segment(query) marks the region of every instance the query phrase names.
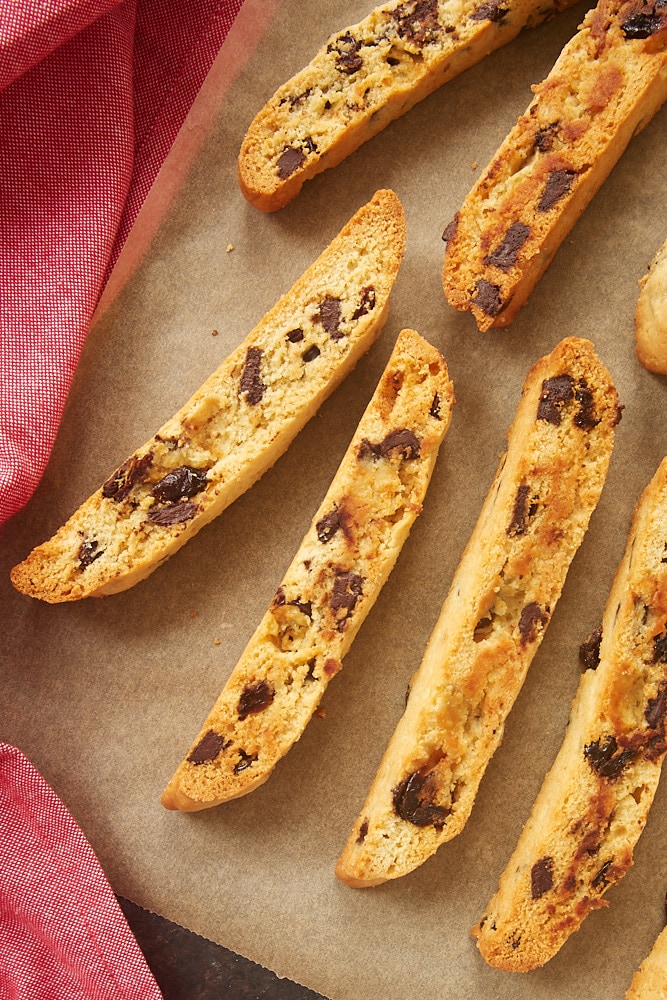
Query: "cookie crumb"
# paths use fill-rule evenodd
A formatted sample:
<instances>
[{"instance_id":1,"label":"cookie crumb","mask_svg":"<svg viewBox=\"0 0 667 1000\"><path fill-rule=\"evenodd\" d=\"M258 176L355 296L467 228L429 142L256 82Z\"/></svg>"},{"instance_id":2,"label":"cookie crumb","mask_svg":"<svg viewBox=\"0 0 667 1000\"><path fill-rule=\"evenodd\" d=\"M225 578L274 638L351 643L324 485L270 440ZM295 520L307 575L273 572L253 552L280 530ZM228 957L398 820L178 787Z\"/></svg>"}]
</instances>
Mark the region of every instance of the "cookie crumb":
<instances>
[{"instance_id":1,"label":"cookie crumb","mask_svg":"<svg viewBox=\"0 0 667 1000\"><path fill-rule=\"evenodd\" d=\"M215 637L213 641L214 645L219 645L221 644L221 640L217 637Z\"/></svg>"},{"instance_id":2,"label":"cookie crumb","mask_svg":"<svg viewBox=\"0 0 667 1000\"><path fill-rule=\"evenodd\" d=\"M478 167L478 162L476 161L472 161L470 164L470 166L472 170L476 170Z\"/></svg>"},{"instance_id":3,"label":"cookie crumb","mask_svg":"<svg viewBox=\"0 0 667 1000\"><path fill-rule=\"evenodd\" d=\"M232 245L231 243L227 245L226 252L229 253L233 251L234 249L233 243Z\"/></svg>"},{"instance_id":4,"label":"cookie crumb","mask_svg":"<svg viewBox=\"0 0 667 1000\"><path fill-rule=\"evenodd\" d=\"M314 714L319 718L325 718L326 716L326 709L322 708L317 708L319 709L316 709Z\"/></svg>"},{"instance_id":5,"label":"cookie crumb","mask_svg":"<svg viewBox=\"0 0 667 1000\"><path fill-rule=\"evenodd\" d=\"M213 329L211 332L211 336L215 337L218 336L218 331L217 329Z\"/></svg>"}]
</instances>

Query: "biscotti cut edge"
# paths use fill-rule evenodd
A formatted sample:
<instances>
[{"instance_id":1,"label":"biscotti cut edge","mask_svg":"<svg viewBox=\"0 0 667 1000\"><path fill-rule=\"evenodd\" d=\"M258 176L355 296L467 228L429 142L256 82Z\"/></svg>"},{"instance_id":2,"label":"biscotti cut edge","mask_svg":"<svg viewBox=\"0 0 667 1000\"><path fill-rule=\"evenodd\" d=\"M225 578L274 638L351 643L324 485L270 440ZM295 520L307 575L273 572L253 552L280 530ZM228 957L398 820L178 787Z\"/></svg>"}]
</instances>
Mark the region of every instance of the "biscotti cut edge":
<instances>
[{"instance_id":1,"label":"biscotti cut edge","mask_svg":"<svg viewBox=\"0 0 667 1000\"><path fill-rule=\"evenodd\" d=\"M667 928L664 928L655 941L651 950L634 976L630 987L624 1000L663 1000L667 995Z\"/></svg>"},{"instance_id":2,"label":"biscotti cut edge","mask_svg":"<svg viewBox=\"0 0 667 1000\"><path fill-rule=\"evenodd\" d=\"M334 166L440 86L514 38L524 26L537 24L544 18L571 5L575 0L505 0L501 6L481 0L465 0L455 18L449 3L427 0L417 5L397 0L373 9L365 19L332 35L303 70L278 89L252 122L243 141L238 159L238 179L244 198L262 211L276 211L296 198L305 181Z\"/></svg>"},{"instance_id":3,"label":"biscotti cut edge","mask_svg":"<svg viewBox=\"0 0 667 1000\"><path fill-rule=\"evenodd\" d=\"M470 814L481 778L502 737L504 724L558 600L569 564L580 544L605 480L619 415L618 398L613 382L588 341L569 337L531 368L508 437L508 448L481 511L411 686L406 708L391 739L365 801L336 866L336 876L352 888L373 886L411 872L462 830Z\"/></svg>"},{"instance_id":4,"label":"biscotti cut edge","mask_svg":"<svg viewBox=\"0 0 667 1000\"><path fill-rule=\"evenodd\" d=\"M388 363L335 476L273 600L187 754L163 794L161 803L168 808L194 812L246 794L265 781L276 765L302 733L387 578L416 517L420 513L440 445L449 426L454 396L443 355L412 330L404 330L399 336Z\"/></svg>"},{"instance_id":5,"label":"biscotti cut edge","mask_svg":"<svg viewBox=\"0 0 667 1000\"><path fill-rule=\"evenodd\" d=\"M633 850L644 827L657 786L665 750L665 713L667 699L667 462L665 458L636 505L623 558L615 575L605 609L601 630L587 641L584 666L563 743L543 783L515 849L499 881L499 888L473 932L486 963L508 971L525 972L542 965L554 956L590 911L609 904L603 894L624 876L633 863ZM594 652L599 642L599 660Z\"/></svg>"},{"instance_id":6,"label":"biscotti cut edge","mask_svg":"<svg viewBox=\"0 0 667 1000\"><path fill-rule=\"evenodd\" d=\"M667 374L667 241L665 241L650 265L647 273L640 281L641 288L637 303L635 315L635 335L637 356L641 364L648 370L657 374Z\"/></svg>"},{"instance_id":7,"label":"biscotti cut edge","mask_svg":"<svg viewBox=\"0 0 667 1000\"><path fill-rule=\"evenodd\" d=\"M480 331L510 324L551 262L564 239L613 168L633 136L646 125L667 97L667 56L664 39L667 13L656 10L643 32L638 30L635 0L600 0L597 7L588 12L578 33L566 45L546 80L534 88L536 95L525 114L520 117L444 232L446 247L442 282L447 300L455 309L472 312Z\"/></svg>"},{"instance_id":8,"label":"biscotti cut edge","mask_svg":"<svg viewBox=\"0 0 667 1000\"><path fill-rule=\"evenodd\" d=\"M11 573L12 584L22 593L53 603L116 593L140 582L247 489L280 457L301 429L379 335L387 316L390 294L403 256L406 234L403 208L393 191L381 190L351 218L334 240L185 405L154 437L135 452L50 540L35 548Z\"/></svg>"}]
</instances>

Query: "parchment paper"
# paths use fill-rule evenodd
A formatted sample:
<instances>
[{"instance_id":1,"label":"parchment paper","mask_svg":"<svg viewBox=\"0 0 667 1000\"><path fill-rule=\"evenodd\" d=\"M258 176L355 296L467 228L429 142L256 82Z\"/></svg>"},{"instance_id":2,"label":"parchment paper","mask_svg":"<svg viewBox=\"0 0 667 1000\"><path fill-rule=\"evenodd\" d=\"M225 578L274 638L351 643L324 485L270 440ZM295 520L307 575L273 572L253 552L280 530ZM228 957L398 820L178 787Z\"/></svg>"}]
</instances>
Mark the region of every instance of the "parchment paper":
<instances>
[{"instance_id":1,"label":"parchment paper","mask_svg":"<svg viewBox=\"0 0 667 1000\"><path fill-rule=\"evenodd\" d=\"M637 497L667 450L664 379L649 375L634 358L633 319L638 280L667 232L664 109L636 139L570 236L511 329L479 334L470 315L455 313L443 299L441 234L477 175L530 100L530 85L542 79L585 13L580 5L515 41L432 96L338 167L307 184L299 198L279 214L263 215L243 202L235 181L236 155L247 124L277 86L306 63L328 34L365 16L371 3L252 3L248 9L265 29L252 56L229 86L209 132L146 255L90 334L51 463L35 498L3 530L0 573L3 626L2 736L23 749L65 801L91 841L116 891L336 1000L402 1000L458 997L619 1000L662 925L667 875L667 787L660 788L631 871L546 968L521 977L487 969L468 934L493 891L560 743L579 676L578 645L599 621ZM567 334L590 337L614 376L625 408L607 485L556 612L507 725L504 741L486 773L467 829L413 874L377 889L352 890L336 882L332 870L402 709L407 682L416 667L492 478L528 367ZM374 191L384 185L395 189L407 210L408 244L387 327L377 344L263 480L144 583L118 596L52 607L16 594L8 582L8 569L53 532L86 497L196 389ZM424 507L392 576L324 699L325 718L315 718L265 786L245 798L197 815L167 813L158 798L264 611L330 481L400 330L411 325L444 351L456 387L457 405Z\"/></svg>"}]
</instances>

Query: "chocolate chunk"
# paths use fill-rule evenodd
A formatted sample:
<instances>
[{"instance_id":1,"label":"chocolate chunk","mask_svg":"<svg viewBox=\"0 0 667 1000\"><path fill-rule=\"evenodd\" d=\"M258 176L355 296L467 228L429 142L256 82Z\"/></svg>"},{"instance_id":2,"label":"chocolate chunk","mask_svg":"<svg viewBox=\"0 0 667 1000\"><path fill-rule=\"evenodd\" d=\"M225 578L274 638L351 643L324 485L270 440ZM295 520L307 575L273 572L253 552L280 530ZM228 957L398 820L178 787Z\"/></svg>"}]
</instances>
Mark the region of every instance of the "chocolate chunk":
<instances>
[{"instance_id":1,"label":"chocolate chunk","mask_svg":"<svg viewBox=\"0 0 667 1000\"><path fill-rule=\"evenodd\" d=\"M452 220L448 223L443 232L442 239L445 243L449 243L453 238L455 236L458 225L459 217L459 213L457 213Z\"/></svg>"},{"instance_id":2,"label":"chocolate chunk","mask_svg":"<svg viewBox=\"0 0 667 1000\"><path fill-rule=\"evenodd\" d=\"M490 0L490 2L485 3L478 8L470 17L474 20L489 20L493 22L499 22L508 12L508 7L502 5L501 0Z\"/></svg>"},{"instance_id":3,"label":"chocolate chunk","mask_svg":"<svg viewBox=\"0 0 667 1000\"><path fill-rule=\"evenodd\" d=\"M397 25L397 30L400 37L420 46L436 41L440 32L440 26L438 20L438 0L413 0L413 2L399 5L391 14Z\"/></svg>"},{"instance_id":4,"label":"chocolate chunk","mask_svg":"<svg viewBox=\"0 0 667 1000\"><path fill-rule=\"evenodd\" d=\"M244 770L250 767L258 758L258 754L248 754L243 749L239 749L239 759L234 766L233 770L235 774L239 774Z\"/></svg>"},{"instance_id":5,"label":"chocolate chunk","mask_svg":"<svg viewBox=\"0 0 667 1000\"><path fill-rule=\"evenodd\" d=\"M324 300L320 305L318 311L312 319L320 322L328 334L335 340L341 339L343 335L339 328L341 319L341 306L340 299L327 295Z\"/></svg>"},{"instance_id":6,"label":"chocolate chunk","mask_svg":"<svg viewBox=\"0 0 667 1000\"><path fill-rule=\"evenodd\" d=\"M433 398L431 406L429 411L429 415L436 419L440 420L442 419L440 409L440 398L438 392L436 391Z\"/></svg>"},{"instance_id":7,"label":"chocolate chunk","mask_svg":"<svg viewBox=\"0 0 667 1000\"><path fill-rule=\"evenodd\" d=\"M648 700L647 707L644 714L645 719L649 727L664 734L665 726L665 715L667 707L667 680L661 680L658 686L657 692L655 697Z\"/></svg>"},{"instance_id":8,"label":"chocolate chunk","mask_svg":"<svg viewBox=\"0 0 667 1000\"><path fill-rule=\"evenodd\" d=\"M102 488L103 496L118 502L126 498L133 486L141 482L145 481L146 475L153 462L153 452L149 452L139 459L134 456L130 457L104 484Z\"/></svg>"},{"instance_id":9,"label":"chocolate chunk","mask_svg":"<svg viewBox=\"0 0 667 1000\"><path fill-rule=\"evenodd\" d=\"M246 402L250 405L256 405L261 401L266 387L262 381L261 376L261 362L263 354L262 349L255 347L249 347L247 350L245 363L240 382L239 395L245 394L246 398Z\"/></svg>"},{"instance_id":10,"label":"chocolate chunk","mask_svg":"<svg viewBox=\"0 0 667 1000\"><path fill-rule=\"evenodd\" d=\"M580 379L575 390L575 398L579 405L579 408L573 419L575 425L584 430L590 430L599 424L600 420L595 417L595 407L593 393L585 381L586 380Z\"/></svg>"},{"instance_id":11,"label":"chocolate chunk","mask_svg":"<svg viewBox=\"0 0 667 1000\"><path fill-rule=\"evenodd\" d=\"M200 508L197 504L191 501L186 501L167 506L153 506L148 512L148 517L154 524L162 526L171 526L177 524L186 522L194 517Z\"/></svg>"},{"instance_id":12,"label":"chocolate chunk","mask_svg":"<svg viewBox=\"0 0 667 1000\"><path fill-rule=\"evenodd\" d=\"M395 812L402 819L419 827L432 826L439 830L443 827L452 809L433 804L437 789L433 772L415 771L396 786L392 791L392 799Z\"/></svg>"},{"instance_id":13,"label":"chocolate chunk","mask_svg":"<svg viewBox=\"0 0 667 1000\"><path fill-rule=\"evenodd\" d=\"M488 315L493 317L499 314L502 308L502 302L500 296L500 287L483 279L479 279L476 284L476 293L471 302Z\"/></svg>"},{"instance_id":14,"label":"chocolate chunk","mask_svg":"<svg viewBox=\"0 0 667 1000\"><path fill-rule=\"evenodd\" d=\"M277 591L273 601L274 606L278 607L286 605L286 596L284 590L282 586L280 586Z\"/></svg>"},{"instance_id":15,"label":"chocolate chunk","mask_svg":"<svg viewBox=\"0 0 667 1000\"><path fill-rule=\"evenodd\" d=\"M602 625L600 625L592 631L584 643L581 644L579 650L579 658L584 671L597 669L600 659L600 648L602 636Z\"/></svg>"},{"instance_id":16,"label":"chocolate chunk","mask_svg":"<svg viewBox=\"0 0 667 1000\"><path fill-rule=\"evenodd\" d=\"M619 777L622 772L635 758L637 750L633 748L629 748L618 753L618 744L614 736L610 735L584 746L584 755L589 764L600 776L613 780Z\"/></svg>"},{"instance_id":17,"label":"chocolate chunk","mask_svg":"<svg viewBox=\"0 0 667 1000\"><path fill-rule=\"evenodd\" d=\"M320 519L316 524L316 531L319 541L323 544L327 544L343 525L340 508L335 508Z\"/></svg>"},{"instance_id":18,"label":"chocolate chunk","mask_svg":"<svg viewBox=\"0 0 667 1000\"><path fill-rule=\"evenodd\" d=\"M301 342L304 338L304 331L300 328L296 328L287 333L286 337L289 342L294 343Z\"/></svg>"},{"instance_id":19,"label":"chocolate chunk","mask_svg":"<svg viewBox=\"0 0 667 1000\"><path fill-rule=\"evenodd\" d=\"M553 858L546 856L539 860L532 866L531 873L531 895L533 900L537 900L547 892L551 890L553 886Z\"/></svg>"},{"instance_id":20,"label":"chocolate chunk","mask_svg":"<svg viewBox=\"0 0 667 1000\"><path fill-rule=\"evenodd\" d=\"M346 33L335 40L335 42L328 47L328 51L337 51L336 65L339 70L347 75L351 75L360 69L364 63L359 53L363 42L355 39L350 33Z\"/></svg>"},{"instance_id":21,"label":"chocolate chunk","mask_svg":"<svg viewBox=\"0 0 667 1000\"><path fill-rule=\"evenodd\" d=\"M653 663L667 663L667 632L664 632L654 637L653 642Z\"/></svg>"},{"instance_id":22,"label":"chocolate chunk","mask_svg":"<svg viewBox=\"0 0 667 1000\"><path fill-rule=\"evenodd\" d=\"M79 546L78 554L79 564L82 569L87 568L90 564L103 555L104 549L98 549L99 544L97 540L86 540Z\"/></svg>"},{"instance_id":23,"label":"chocolate chunk","mask_svg":"<svg viewBox=\"0 0 667 1000\"><path fill-rule=\"evenodd\" d=\"M658 4L653 4L654 12L639 12L632 14L621 23L621 29L626 39L646 39L655 33L661 28L663 21L659 13L655 13L655 8Z\"/></svg>"},{"instance_id":24,"label":"chocolate chunk","mask_svg":"<svg viewBox=\"0 0 667 1000\"><path fill-rule=\"evenodd\" d=\"M603 864L591 882L592 887L596 889L601 890L605 888L610 884L606 877L613 862L612 858Z\"/></svg>"},{"instance_id":25,"label":"chocolate chunk","mask_svg":"<svg viewBox=\"0 0 667 1000\"><path fill-rule=\"evenodd\" d=\"M261 712L271 704L275 696L275 690L271 684L265 680L261 680L254 684L246 684L240 696L237 708L237 712L239 720L243 721L247 716Z\"/></svg>"},{"instance_id":26,"label":"chocolate chunk","mask_svg":"<svg viewBox=\"0 0 667 1000\"><path fill-rule=\"evenodd\" d=\"M305 163L306 157L302 149L289 146L288 145L278 159L277 164L278 175L281 180L285 180Z\"/></svg>"},{"instance_id":27,"label":"chocolate chunk","mask_svg":"<svg viewBox=\"0 0 667 1000\"><path fill-rule=\"evenodd\" d=\"M366 314L374 309L376 302L376 298L375 289L370 285L362 288L360 303L351 318L355 320Z\"/></svg>"},{"instance_id":28,"label":"chocolate chunk","mask_svg":"<svg viewBox=\"0 0 667 1000\"><path fill-rule=\"evenodd\" d=\"M398 454L404 460L418 459L420 454L420 440L410 429L402 428L390 432L379 444L373 444L365 438L359 447L358 453L359 459L371 455L376 459L382 457L391 457Z\"/></svg>"},{"instance_id":29,"label":"chocolate chunk","mask_svg":"<svg viewBox=\"0 0 667 1000\"><path fill-rule=\"evenodd\" d=\"M549 619L548 611L543 611L536 602L530 602L522 609L519 620L518 626L521 637L521 645L525 645L529 642L535 641L538 635L538 626L545 626Z\"/></svg>"},{"instance_id":30,"label":"chocolate chunk","mask_svg":"<svg viewBox=\"0 0 667 1000\"><path fill-rule=\"evenodd\" d=\"M191 498L205 488L207 481L207 471L183 465L165 475L150 491L151 496L160 501L173 503L181 499Z\"/></svg>"},{"instance_id":31,"label":"chocolate chunk","mask_svg":"<svg viewBox=\"0 0 667 1000\"><path fill-rule=\"evenodd\" d=\"M568 375L563 375L544 380L537 411L537 419L545 421L555 426L561 425L561 409L564 404L574 398L574 379Z\"/></svg>"},{"instance_id":32,"label":"chocolate chunk","mask_svg":"<svg viewBox=\"0 0 667 1000\"><path fill-rule=\"evenodd\" d=\"M545 212L552 208L560 199L568 193L577 175L575 171L561 170L554 170L549 175L538 206L538 211Z\"/></svg>"},{"instance_id":33,"label":"chocolate chunk","mask_svg":"<svg viewBox=\"0 0 667 1000\"><path fill-rule=\"evenodd\" d=\"M369 823L367 819L365 819L360 826L358 835L355 842L359 844L363 843L367 835L369 827Z\"/></svg>"},{"instance_id":34,"label":"chocolate chunk","mask_svg":"<svg viewBox=\"0 0 667 1000\"><path fill-rule=\"evenodd\" d=\"M535 138L535 147L537 151L544 153L551 151L553 147L555 138L557 134L559 122L555 122L540 128L537 132Z\"/></svg>"},{"instance_id":35,"label":"chocolate chunk","mask_svg":"<svg viewBox=\"0 0 667 1000\"><path fill-rule=\"evenodd\" d=\"M485 264L495 266L506 272L517 263L518 252L530 235L530 227L520 222L515 222L509 228L501 244L483 259Z\"/></svg>"},{"instance_id":36,"label":"chocolate chunk","mask_svg":"<svg viewBox=\"0 0 667 1000\"><path fill-rule=\"evenodd\" d=\"M528 500L531 494L531 489L529 485L525 484L521 484L518 489L516 497L511 520L506 532L509 537L523 536L527 531L530 519L534 516L538 508L538 504L535 502L529 504Z\"/></svg>"},{"instance_id":37,"label":"chocolate chunk","mask_svg":"<svg viewBox=\"0 0 667 1000\"><path fill-rule=\"evenodd\" d=\"M300 612L312 620L312 601L307 601L303 602L298 599L296 599L288 602L290 606L296 606Z\"/></svg>"},{"instance_id":38,"label":"chocolate chunk","mask_svg":"<svg viewBox=\"0 0 667 1000\"><path fill-rule=\"evenodd\" d=\"M302 358L305 363L311 362L321 355L320 348L316 345L312 345L304 351L302 355Z\"/></svg>"},{"instance_id":39,"label":"chocolate chunk","mask_svg":"<svg viewBox=\"0 0 667 1000\"><path fill-rule=\"evenodd\" d=\"M362 597L364 578L353 572L340 572L334 582L330 603L330 607L334 612L338 623L337 630L342 632L346 625L347 620L352 613L360 596Z\"/></svg>"},{"instance_id":40,"label":"chocolate chunk","mask_svg":"<svg viewBox=\"0 0 667 1000\"><path fill-rule=\"evenodd\" d=\"M224 738L213 730L209 730L192 750L187 758L188 761L194 764L201 764L215 759L219 754L230 743L225 743Z\"/></svg>"},{"instance_id":41,"label":"chocolate chunk","mask_svg":"<svg viewBox=\"0 0 667 1000\"><path fill-rule=\"evenodd\" d=\"M473 640L476 642L481 642L490 636L493 630L493 624L494 614L492 610L488 616L480 618L474 629L473 636Z\"/></svg>"}]
</instances>

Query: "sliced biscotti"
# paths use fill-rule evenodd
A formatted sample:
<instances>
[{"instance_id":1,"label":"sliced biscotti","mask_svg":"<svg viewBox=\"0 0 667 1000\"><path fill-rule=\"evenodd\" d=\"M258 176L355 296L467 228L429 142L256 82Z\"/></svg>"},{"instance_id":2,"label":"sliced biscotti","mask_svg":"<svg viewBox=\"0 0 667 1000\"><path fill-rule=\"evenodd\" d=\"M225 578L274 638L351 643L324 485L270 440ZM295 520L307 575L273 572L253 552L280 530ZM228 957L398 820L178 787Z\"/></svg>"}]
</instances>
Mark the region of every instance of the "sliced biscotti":
<instances>
[{"instance_id":1,"label":"sliced biscotti","mask_svg":"<svg viewBox=\"0 0 667 1000\"><path fill-rule=\"evenodd\" d=\"M420 512L440 444L449 425L454 393L442 355L413 331L402 331L378 386L325 497L272 602L187 755L164 792L162 802L168 808L196 811L245 794L266 780L277 763L301 735L390 572L413 523Z\"/></svg>"},{"instance_id":2,"label":"sliced biscotti","mask_svg":"<svg viewBox=\"0 0 667 1000\"><path fill-rule=\"evenodd\" d=\"M651 951L635 974L630 987L624 1000L663 1000L667 995L667 927L658 936Z\"/></svg>"},{"instance_id":3,"label":"sliced biscotti","mask_svg":"<svg viewBox=\"0 0 667 1000\"><path fill-rule=\"evenodd\" d=\"M24 593L53 603L119 592L139 582L254 483L279 458L302 427L376 339L386 319L389 298L405 249L405 218L400 201L392 191L380 191L356 213L331 244L174 417L130 457L51 539L35 549L12 573L13 586Z\"/></svg>"},{"instance_id":4,"label":"sliced biscotti","mask_svg":"<svg viewBox=\"0 0 667 1000\"><path fill-rule=\"evenodd\" d=\"M650 371L660 374L667 374L667 240L662 246L651 263L648 272L641 280L641 289L638 299L635 315L636 352L641 364Z\"/></svg>"},{"instance_id":5,"label":"sliced biscotti","mask_svg":"<svg viewBox=\"0 0 667 1000\"><path fill-rule=\"evenodd\" d=\"M558 600L570 562L580 544L606 477L619 413L617 394L609 375L596 356L590 341L566 339L530 370L508 439L508 447L458 568L420 666L412 682L406 708L390 742L360 814L336 867L338 877L352 887L371 886L410 872L461 831L471 811L480 780L503 735L504 724Z\"/></svg>"},{"instance_id":6,"label":"sliced biscotti","mask_svg":"<svg viewBox=\"0 0 667 1000\"><path fill-rule=\"evenodd\" d=\"M443 236L447 244L443 274L444 293L452 307L472 312L481 330L510 323L553 258L555 252L620 157L633 135L649 121L667 97L667 7L659 0L602 0L586 15L582 27L564 49L547 79L534 88L536 96L467 197Z\"/></svg>"},{"instance_id":7,"label":"sliced biscotti","mask_svg":"<svg viewBox=\"0 0 667 1000\"><path fill-rule=\"evenodd\" d=\"M283 207L297 195L306 180L335 165L434 90L515 37L522 28L572 4L571 0L450 0L397 0L374 8L366 18L332 36L308 65L280 88L253 120L243 141L237 164L241 189L246 199L261 210L272 211Z\"/></svg>"},{"instance_id":8,"label":"sliced biscotti","mask_svg":"<svg viewBox=\"0 0 667 1000\"><path fill-rule=\"evenodd\" d=\"M483 958L494 967L525 972L543 964L557 952L590 911L607 904L602 895L631 867L634 847L644 827L657 786L665 750L665 711L667 704L667 462L665 458L636 507L624 556L615 577L600 628L583 647L585 670L582 675L562 747L543 784L515 850L500 880L499 888L473 932Z\"/></svg>"}]
</instances>

